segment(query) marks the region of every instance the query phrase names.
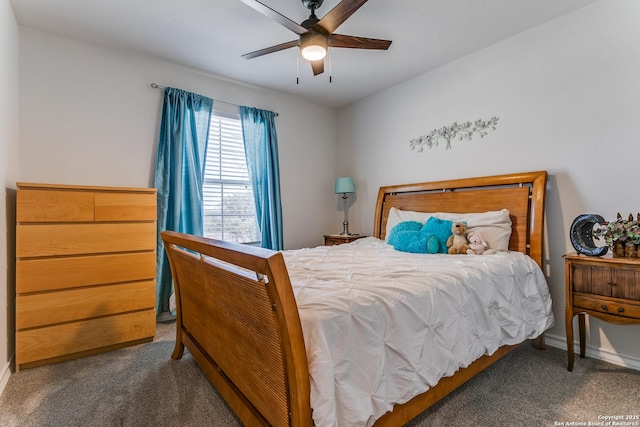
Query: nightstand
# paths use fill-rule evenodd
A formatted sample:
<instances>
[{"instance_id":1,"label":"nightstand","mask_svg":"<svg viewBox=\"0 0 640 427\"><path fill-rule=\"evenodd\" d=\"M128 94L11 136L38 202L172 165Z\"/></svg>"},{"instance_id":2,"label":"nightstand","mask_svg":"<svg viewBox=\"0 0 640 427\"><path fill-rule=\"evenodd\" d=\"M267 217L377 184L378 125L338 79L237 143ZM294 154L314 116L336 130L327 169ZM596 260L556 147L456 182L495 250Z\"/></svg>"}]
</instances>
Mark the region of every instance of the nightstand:
<instances>
[{"instance_id":1,"label":"nightstand","mask_svg":"<svg viewBox=\"0 0 640 427\"><path fill-rule=\"evenodd\" d=\"M574 359L573 317L577 314L579 319L579 333L580 357L585 358L585 313L605 321L618 324L629 324L640 323L640 258L602 256L604 257L590 257L573 253L565 255L566 293L566 309L565 314L568 360L568 370L572 372Z\"/></svg>"},{"instance_id":2,"label":"nightstand","mask_svg":"<svg viewBox=\"0 0 640 427\"><path fill-rule=\"evenodd\" d=\"M324 237L324 245L327 246L337 245L352 242L358 239L366 237L365 235L351 234L347 235L335 234L325 234Z\"/></svg>"}]
</instances>

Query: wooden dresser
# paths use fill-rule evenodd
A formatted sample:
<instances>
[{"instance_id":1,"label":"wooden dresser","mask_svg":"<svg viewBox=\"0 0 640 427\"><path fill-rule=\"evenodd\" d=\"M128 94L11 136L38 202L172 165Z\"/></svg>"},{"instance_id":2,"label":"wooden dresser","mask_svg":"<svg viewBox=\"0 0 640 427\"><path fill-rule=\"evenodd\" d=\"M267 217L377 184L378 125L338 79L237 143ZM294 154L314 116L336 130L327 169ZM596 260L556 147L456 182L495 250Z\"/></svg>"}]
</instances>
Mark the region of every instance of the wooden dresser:
<instances>
[{"instance_id":1,"label":"wooden dresser","mask_svg":"<svg viewBox=\"0 0 640 427\"><path fill-rule=\"evenodd\" d=\"M578 314L580 357L585 357L585 313L605 321L618 324L629 324L640 323L640 258L615 258L610 256L600 257L591 257L574 253L565 255L566 285L566 311L565 315L568 356L568 370L572 371L574 362L574 348L573 317Z\"/></svg>"},{"instance_id":2,"label":"wooden dresser","mask_svg":"<svg viewBox=\"0 0 640 427\"><path fill-rule=\"evenodd\" d=\"M16 370L69 359L153 340L156 320L155 307L156 190L152 188L125 188L17 183L16 274Z\"/></svg>"}]
</instances>

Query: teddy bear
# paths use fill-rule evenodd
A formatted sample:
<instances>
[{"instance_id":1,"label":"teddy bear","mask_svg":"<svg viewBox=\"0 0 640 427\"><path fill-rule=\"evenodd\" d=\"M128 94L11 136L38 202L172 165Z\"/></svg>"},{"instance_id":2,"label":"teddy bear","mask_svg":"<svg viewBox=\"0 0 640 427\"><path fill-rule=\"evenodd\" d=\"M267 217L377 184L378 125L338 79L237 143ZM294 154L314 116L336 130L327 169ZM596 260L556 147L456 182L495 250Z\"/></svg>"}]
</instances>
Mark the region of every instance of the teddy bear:
<instances>
[{"instance_id":1,"label":"teddy bear","mask_svg":"<svg viewBox=\"0 0 640 427\"><path fill-rule=\"evenodd\" d=\"M461 222L454 222L451 228L452 234L448 239L446 245L448 249L448 254L466 254L469 248L466 234L467 230L466 224Z\"/></svg>"},{"instance_id":2,"label":"teddy bear","mask_svg":"<svg viewBox=\"0 0 640 427\"><path fill-rule=\"evenodd\" d=\"M467 250L467 254L471 254L480 255L484 253L488 248L487 244L482 237L479 232L472 232L474 231L468 233L467 237L469 249Z\"/></svg>"}]
</instances>

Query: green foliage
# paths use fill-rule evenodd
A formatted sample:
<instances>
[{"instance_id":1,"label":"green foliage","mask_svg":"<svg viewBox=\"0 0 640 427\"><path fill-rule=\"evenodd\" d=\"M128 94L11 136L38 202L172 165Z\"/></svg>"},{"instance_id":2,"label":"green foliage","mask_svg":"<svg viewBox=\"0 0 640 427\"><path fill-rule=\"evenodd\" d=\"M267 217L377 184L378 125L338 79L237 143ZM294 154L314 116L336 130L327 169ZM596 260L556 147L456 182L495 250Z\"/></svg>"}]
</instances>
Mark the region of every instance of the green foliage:
<instances>
[{"instance_id":1,"label":"green foliage","mask_svg":"<svg viewBox=\"0 0 640 427\"><path fill-rule=\"evenodd\" d=\"M260 240L255 212L253 197L249 191L243 192L227 192L216 209L205 210L204 215L204 235L208 237L212 238L240 243L252 243L259 242Z\"/></svg>"},{"instance_id":2,"label":"green foliage","mask_svg":"<svg viewBox=\"0 0 640 427\"><path fill-rule=\"evenodd\" d=\"M640 215L638 213L639 220L634 221L632 215L629 215L629 219L625 220L618 214L616 221L611 221L599 226L595 227L593 233L594 237L603 239L608 246L613 246L614 243L618 241L623 242L630 241L635 244L640 244Z\"/></svg>"}]
</instances>

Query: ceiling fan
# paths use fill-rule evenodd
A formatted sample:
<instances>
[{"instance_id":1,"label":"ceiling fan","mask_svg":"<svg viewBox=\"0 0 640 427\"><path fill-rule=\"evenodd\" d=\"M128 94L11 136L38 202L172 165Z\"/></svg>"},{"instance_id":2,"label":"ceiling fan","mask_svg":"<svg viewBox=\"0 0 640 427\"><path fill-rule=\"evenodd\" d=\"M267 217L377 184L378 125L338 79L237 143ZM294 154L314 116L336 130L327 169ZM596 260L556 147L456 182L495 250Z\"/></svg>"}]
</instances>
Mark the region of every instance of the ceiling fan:
<instances>
[{"instance_id":1,"label":"ceiling fan","mask_svg":"<svg viewBox=\"0 0 640 427\"><path fill-rule=\"evenodd\" d=\"M298 24L262 3L256 0L241 0L246 4L299 35L299 39L262 49L241 56L246 59L251 59L267 54L276 52L293 47L299 46L303 57L310 61L314 76L324 72L324 60L328 47L382 50L387 50L392 42L388 40L375 39L348 35L334 34L335 30L364 4L368 0L343 0L330 11L320 20L314 13L322 4L324 0L301 0L304 6L310 9L311 13L308 19Z\"/></svg>"}]
</instances>

